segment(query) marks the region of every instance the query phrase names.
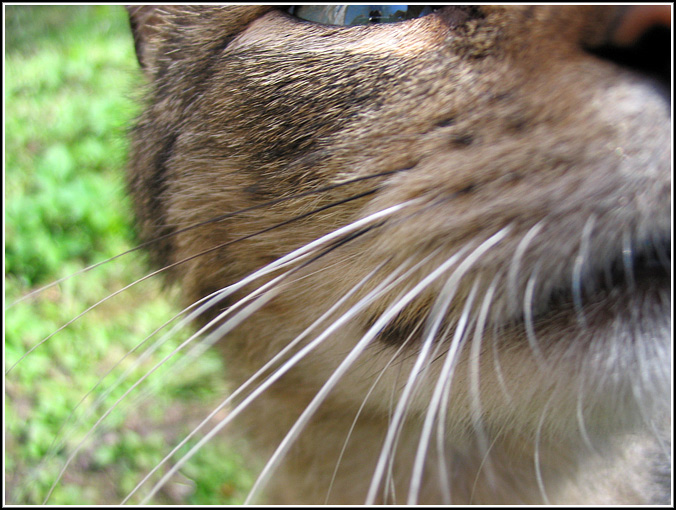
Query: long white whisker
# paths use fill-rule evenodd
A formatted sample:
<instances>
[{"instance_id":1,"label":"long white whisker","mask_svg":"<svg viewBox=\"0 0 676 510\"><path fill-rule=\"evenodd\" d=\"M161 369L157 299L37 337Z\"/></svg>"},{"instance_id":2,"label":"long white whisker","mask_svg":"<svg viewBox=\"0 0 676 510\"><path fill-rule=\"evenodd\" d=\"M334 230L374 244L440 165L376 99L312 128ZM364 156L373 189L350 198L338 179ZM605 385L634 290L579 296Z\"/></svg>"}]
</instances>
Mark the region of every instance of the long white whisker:
<instances>
[{"instance_id":1,"label":"long white whisker","mask_svg":"<svg viewBox=\"0 0 676 510\"><path fill-rule=\"evenodd\" d=\"M548 370L550 365L546 358L542 353L535 332L533 316L533 302L535 287L540 267L539 259L529 277L524 294L523 305L524 321L524 325L528 342L538 366L541 370Z\"/></svg>"},{"instance_id":2,"label":"long white whisker","mask_svg":"<svg viewBox=\"0 0 676 510\"><path fill-rule=\"evenodd\" d=\"M412 471L407 504L416 505L420 489L425 459L430 440L432 427L438 411L441 400L442 391L446 381L450 380L452 371L455 366L456 356L465 334L467 323L469 319L471 306L474 300L477 291L479 280L475 280L468 296L454 332L454 336L451 342L431 398L423 425Z\"/></svg>"},{"instance_id":3,"label":"long white whisker","mask_svg":"<svg viewBox=\"0 0 676 510\"><path fill-rule=\"evenodd\" d=\"M551 403L552 398L554 394L552 394L542 410L539 422L536 430L534 456L534 466L536 479L540 493L545 505L550 505L550 503L546 493L540 463L540 444L541 434L548 408Z\"/></svg>"},{"instance_id":4,"label":"long white whisker","mask_svg":"<svg viewBox=\"0 0 676 510\"><path fill-rule=\"evenodd\" d=\"M257 479L246 501L248 503L278 461L289 446L291 442L309 419L328 393L380 331L404 309L406 305L416 297L441 274L456 262L457 258L463 250L461 250L421 281L402 298L383 313L374 324L357 343L318 392L287 434Z\"/></svg>"},{"instance_id":5,"label":"long white whisker","mask_svg":"<svg viewBox=\"0 0 676 510\"><path fill-rule=\"evenodd\" d=\"M485 432L483 428L482 421L483 410L481 404L480 377L480 365L479 360L481 353L482 341L488 313L500 276L496 275L488 288L483 300L477 321L475 332L471 346L468 370L469 372L469 387L470 401L472 408L472 421L480 451L484 453L484 459L481 464L486 466L486 473L489 483L493 484L495 479L494 472L492 466L486 453L489 447Z\"/></svg>"},{"instance_id":6,"label":"long white whisker","mask_svg":"<svg viewBox=\"0 0 676 510\"><path fill-rule=\"evenodd\" d=\"M178 352L200 335L202 331L222 318L219 316L182 343L157 363L118 398L101 416L78 444L65 463L47 494L43 504L48 500L57 484L74 458L88 439L103 421L130 393ZM274 296L274 293L269 293L260 297L257 301L246 307L227 322L228 326L234 327ZM225 313L231 312L227 309Z\"/></svg>"},{"instance_id":7,"label":"long white whisker","mask_svg":"<svg viewBox=\"0 0 676 510\"><path fill-rule=\"evenodd\" d=\"M394 491L393 472L396 452L403 427L407 404L413 397L415 391L420 386L427 376L431 363L427 362L428 359L436 359L443 345L442 341L434 342L438 338L444 339L453 326L452 324L447 325L443 334L438 334L451 302L457 290L457 275L454 271L447 280L439 294L428 316L423 334L424 341L418 355L405 386L405 390L410 387L410 391L404 391L398 402L397 409L405 409L403 414L394 413L390 420L388 430L396 430L390 450L381 450L380 456L388 459L387 480L392 480L392 491ZM396 502L396 495L392 492L392 500ZM430 353L431 346L435 349Z\"/></svg>"},{"instance_id":8,"label":"long white whisker","mask_svg":"<svg viewBox=\"0 0 676 510\"><path fill-rule=\"evenodd\" d=\"M524 253L531 242L540 232L544 226L544 221L540 221L531 228L523 237L517 246L511 261L507 277L507 287L511 302L516 303L519 301L518 296L518 291L517 278L519 274Z\"/></svg>"},{"instance_id":9,"label":"long white whisker","mask_svg":"<svg viewBox=\"0 0 676 510\"><path fill-rule=\"evenodd\" d=\"M94 393L107 377L131 355L142 347L148 340L181 314L187 310L184 310L159 327L120 358L115 363L78 402L63 421L47 451L48 453L44 456L36 470L39 470L42 465L54 456L56 452L67 440L77 428L82 423L98 408L119 384L121 384L135 368L141 364L140 358L123 372L112 385L107 388L89 407L87 412L83 415L80 415L75 422L71 424L70 430L64 431L64 430L82 404L86 401L89 396ZM156 340L152 346L145 351L142 355L149 350L154 352L164 342L161 340Z\"/></svg>"},{"instance_id":10,"label":"long white whisker","mask_svg":"<svg viewBox=\"0 0 676 510\"><path fill-rule=\"evenodd\" d=\"M505 399L508 404L512 402L513 398L507 388L507 384L502 370L499 358L500 358L498 343L499 332L498 334L499 325L494 322L491 334L491 348L494 371L499 384L499 387Z\"/></svg>"},{"instance_id":11,"label":"long white whisker","mask_svg":"<svg viewBox=\"0 0 676 510\"><path fill-rule=\"evenodd\" d=\"M596 219L593 213L585 223L581 236L581 240L580 247L573 266L572 281L573 301L578 321L581 327L586 329L587 325L586 318L583 311L582 298L582 272L588 256L590 240L591 235Z\"/></svg>"},{"instance_id":12,"label":"long white whisker","mask_svg":"<svg viewBox=\"0 0 676 510\"><path fill-rule=\"evenodd\" d=\"M74 458L87 440L105 418L121 403L123 399L160 367L207 329L247 301L273 287L281 279L289 273L284 273L259 288L241 300L196 332L156 364L138 380L110 407L102 415L79 443L66 461L62 469L50 488L44 501L46 503L57 484ZM160 345L177 332L182 327L204 311L224 299L242 286L244 281L240 281L236 284L215 292L192 305L202 302L205 302L183 319L159 340L154 345ZM273 297L272 292L247 307L236 315L226 323L229 328L233 328L266 302ZM261 276L273 270L271 266L278 268L283 266L277 261L252 275ZM139 365L151 354L146 351L135 362L135 366ZM118 378L117 384L121 382L126 376ZM216 341L217 337L213 337L212 344ZM232 320L236 317L240 320ZM132 366L128 371L133 370ZM290 264L291 260L285 264Z\"/></svg>"},{"instance_id":13,"label":"long white whisker","mask_svg":"<svg viewBox=\"0 0 676 510\"><path fill-rule=\"evenodd\" d=\"M489 462L490 452L498 440L500 436L500 432L496 432L490 445L484 450L482 459L477 470L472 487L470 494L469 500L469 504L473 503L477 485L480 478L481 473L485 464Z\"/></svg>"},{"instance_id":14,"label":"long white whisker","mask_svg":"<svg viewBox=\"0 0 676 510\"><path fill-rule=\"evenodd\" d=\"M399 361L396 376L390 388L388 405L387 422L384 428L388 429L391 426L397 398L397 388L400 386L399 381L402 376L403 363ZM384 489L384 497L390 496L389 501L397 501L396 494L396 485L393 474L391 470L393 464L390 464ZM426 319L422 319L418 323L415 329L409 336L410 339L422 325L422 322ZM398 301L403 297L403 294L394 299L393 303Z\"/></svg>"},{"instance_id":15,"label":"long white whisker","mask_svg":"<svg viewBox=\"0 0 676 510\"><path fill-rule=\"evenodd\" d=\"M576 419L578 423L578 427L583 441L587 448L591 451L595 451L593 444L587 432L587 429L585 423L583 411L584 386L585 380L585 370L580 370L579 375L578 384L579 388L577 392L576 407Z\"/></svg>"},{"instance_id":16,"label":"long white whisker","mask_svg":"<svg viewBox=\"0 0 676 510\"><path fill-rule=\"evenodd\" d=\"M363 409L370 395L376 387L378 382L388 369L391 364L396 360L403 351L405 346L409 343L415 334L419 326L419 324L409 335L403 343L399 347L387 363L381 370L368 392L364 398L360 407L356 414L340 453L332 477L327 494L325 502L327 502L340 464L352 432ZM429 261L437 252L438 250L425 257L417 263L399 279L404 279ZM396 297L392 302L397 303L403 296L403 294ZM396 391L396 383L392 388L392 399L394 399L394 394Z\"/></svg>"},{"instance_id":17,"label":"long white whisker","mask_svg":"<svg viewBox=\"0 0 676 510\"><path fill-rule=\"evenodd\" d=\"M349 429L337 460L327 492L324 504L328 504L329 497L339 468L350 438L360 416L370 396L377 386L379 382L394 361L398 358L400 354L408 344L415 333L414 330L398 348L381 370L369 389L362 402Z\"/></svg>"},{"instance_id":18,"label":"long white whisker","mask_svg":"<svg viewBox=\"0 0 676 510\"><path fill-rule=\"evenodd\" d=\"M236 283L212 294L198 302L207 301L181 321L165 336L169 337L175 331L204 311L254 280L310 255L315 248L344 234L349 233L371 222L375 221L395 212L414 201L409 201L377 212L334 231L284 256ZM287 273L284 273L257 289L224 312L177 347L160 361L135 383L102 415L79 443L71 454L47 493L44 501L45 505L54 489L70 464L84 444L97 428L102 421L116 408L122 400L169 359L209 327L246 302L274 287ZM243 320L273 297L271 292L267 297L257 299L256 304L245 308L217 330L223 334L235 327ZM220 338L210 334L212 344ZM42 343L55 334L55 332L40 343Z\"/></svg>"},{"instance_id":19,"label":"long white whisker","mask_svg":"<svg viewBox=\"0 0 676 510\"><path fill-rule=\"evenodd\" d=\"M410 373L404 391L400 397L399 401L391 422L388 427L388 432L393 431L393 439L390 443L389 448L382 447L379 460L388 460L387 473L392 480L392 472L395 455L400 435L404 422L405 411L411 395L416 387L416 382L422 377L424 377L424 370L421 369L429 358L429 351L433 344L436 337L436 334L426 334L425 338L413 368ZM432 329L429 333L436 333ZM396 497L395 493L392 497ZM392 486L394 490L394 484Z\"/></svg>"},{"instance_id":20,"label":"long white whisker","mask_svg":"<svg viewBox=\"0 0 676 510\"><path fill-rule=\"evenodd\" d=\"M73 414L86 398L96 390L106 377L130 355L172 322L193 308L197 307L201 302L206 304L198 308L178 323L168 332L158 339L137 358L96 400L90 407L90 412L77 421L76 425L88 417L116 388L122 384L137 367L142 365L151 355L179 331L205 310L214 306L232 292L225 292L221 289L193 303L176 314L157 328L117 361L84 396L73 409L69 416ZM179 368L178 363L175 368Z\"/></svg>"},{"instance_id":21,"label":"long white whisker","mask_svg":"<svg viewBox=\"0 0 676 510\"><path fill-rule=\"evenodd\" d=\"M320 238L279 259L241 281L231 287L235 290L249 282L277 269L282 266L287 264L290 260L302 258L319 245L327 242L346 233L353 231L369 223L392 214L398 210L416 201L411 200L380 211ZM35 345L20 357L5 373L7 375L28 355L55 335L76 321L81 317L96 307L124 291L164 270L164 267L151 273L114 292L86 309L75 317L67 322Z\"/></svg>"},{"instance_id":22,"label":"long white whisker","mask_svg":"<svg viewBox=\"0 0 676 510\"><path fill-rule=\"evenodd\" d=\"M448 410L450 407L449 403L450 399L451 383L453 375L454 367L452 367L449 375L444 382L441 398L441 402L438 406L438 413L436 433L437 460L439 487L441 494L441 499L446 503L451 504L451 492L449 471L447 466L446 441L446 427ZM451 324L443 334L442 338L447 338L450 336ZM470 316L471 322L465 328L466 332L474 323L474 319ZM464 343L465 339L460 337L459 341ZM457 356L457 351L453 356Z\"/></svg>"},{"instance_id":23,"label":"long white whisker","mask_svg":"<svg viewBox=\"0 0 676 510\"><path fill-rule=\"evenodd\" d=\"M10 368L6 370L5 375L7 375L25 358L35 350L61 331L69 326L86 314L95 308L135 285L150 278L164 270L165 269L159 269L117 290L90 306L70 320L65 323L40 341L23 354Z\"/></svg>"},{"instance_id":24,"label":"long white whisker","mask_svg":"<svg viewBox=\"0 0 676 510\"><path fill-rule=\"evenodd\" d=\"M479 245L456 269L451 278L454 282L458 281L485 252L504 238L512 227L508 225ZM447 260L417 285L398 305L396 309L397 313L425 288L456 263L457 257L462 253L463 249ZM400 397L394 416L394 423L398 424L407 404L409 396L413 388L411 383L416 377L424 358L420 356L413 368L406 386ZM382 453L377 464L367 496L366 504L373 504L384 470L386 458ZM390 426L381 452L390 452L398 427ZM381 320L388 319L387 314L384 314ZM424 348L430 349L426 341Z\"/></svg>"},{"instance_id":25,"label":"long white whisker","mask_svg":"<svg viewBox=\"0 0 676 510\"><path fill-rule=\"evenodd\" d=\"M144 502L151 498L162 485L209 440L247 407L249 403L256 398L304 357L319 345L337 329L372 302L374 298L384 292L389 284L403 268L401 266L385 279L372 291L338 319L321 334L296 353L250 394L217 425L207 434L178 462L172 468L153 488L150 493L144 500ZM252 498L256 485L249 494L248 500ZM261 473L259 480L263 477Z\"/></svg>"},{"instance_id":26,"label":"long white whisker","mask_svg":"<svg viewBox=\"0 0 676 510\"><path fill-rule=\"evenodd\" d=\"M144 362L165 342L206 310L213 307L218 303L246 284L270 272L295 262L294 258L290 257L285 261L276 261L239 282L224 289L218 290L190 305L167 321L146 337L131 351L123 356L87 393L73 409L64 423L64 425L82 403L102 382L108 374L128 356L161 330L176 319L201 303L203 304L176 324L170 331L154 342L152 346L144 351L138 359L128 367L117 379L92 405L88 414L79 418L77 422L73 425L73 429L87 417L103 402L112 391L128 378L129 374ZM101 303L142 280L138 280L119 291L107 297L83 312L80 316ZM79 316L60 328L31 349L26 355L64 328L76 320ZM248 299L265 289L261 288L227 310L230 313ZM61 473L47 494L45 501L47 501L63 473ZM195 338L203 331L217 321L212 321L190 338ZM64 467L65 471L72 459L68 459ZM150 277L160 271L155 271L143 279ZM99 422L96 423L90 432L94 431ZM223 319L222 314L217 320ZM67 434L62 441L66 440ZM165 359L158 366L164 363ZM302 254L302 250L297 251Z\"/></svg>"},{"instance_id":27,"label":"long white whisker","mask_svg":"<svg viewBox=\"0 0 676 510\"><path fill-rule=\"evenodd\" d=\"M372 504L375 499L375 493L381 481L386 462L393 458L395 443L399 435L402 418L410 396L413 391L415 381L420 377L421 370L427 359L438 329L441 323L443 314L447 308L456 290L455 284L457 279L449 278L444 288L443 297L435 302L435 312L430 314L433 318L428 324L424 332L425 336L421 349L411 370L403 391L398 400L397 405L388 425L388 432L379 457L367 498L366 504ZM465 248L451 257L435 271L422 281L412 290L420 290L414 294L409 293L393 306L402 310L407 303L415 297L426 287L453 265L467 248ZM388 463L388 469L392 464Z\"/></svg>"},{"instance_id":28,"label":"long white whisker","mask_svg":"<svg viewBox=\"0 0 676 510\"><path fill-rule=\"evenodd\" d=\"M121 504L126 503L137 491L167 460L196 434L206 424L221 410L228 405L248 387L282 359L313 330L341 306L377 273L384 266L384 262L372 271L352 288L323 314L291 342L266 363L222 402L170 452L150 471L124 499Z\"/></svg>"}]
</instances>

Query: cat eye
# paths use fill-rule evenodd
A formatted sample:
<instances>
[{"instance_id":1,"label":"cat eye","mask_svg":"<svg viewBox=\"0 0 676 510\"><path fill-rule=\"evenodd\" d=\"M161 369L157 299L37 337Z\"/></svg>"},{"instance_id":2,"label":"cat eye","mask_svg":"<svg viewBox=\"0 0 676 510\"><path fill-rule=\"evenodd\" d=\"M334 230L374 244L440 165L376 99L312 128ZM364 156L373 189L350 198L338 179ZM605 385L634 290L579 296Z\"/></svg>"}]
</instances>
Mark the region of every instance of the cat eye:
<instances>
[{"instance_id":1,"label":"cat eye","mask_svg":"<svg viewBox=\"0 0 676 510\"><path fill-rule=\"evenodd\" d=\"M412 5L302 5L287 7L286 12L300 19L323 24L349 26L383 23L393 23L421 17L436 11L440 6Z\"/></svg>"}]
</instances>

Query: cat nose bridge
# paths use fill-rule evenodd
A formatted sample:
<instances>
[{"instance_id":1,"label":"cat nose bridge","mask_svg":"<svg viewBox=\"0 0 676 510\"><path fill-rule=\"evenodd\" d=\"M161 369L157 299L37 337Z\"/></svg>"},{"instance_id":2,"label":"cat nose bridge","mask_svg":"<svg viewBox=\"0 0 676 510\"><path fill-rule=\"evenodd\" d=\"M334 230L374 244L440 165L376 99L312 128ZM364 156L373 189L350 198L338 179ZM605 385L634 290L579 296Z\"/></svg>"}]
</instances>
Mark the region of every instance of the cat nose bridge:
<instances>
[{"instance_id":1,"label":"cat nose bridge","mask_svg":"<svg viewBox=\"0 0 676 510\"><path fill-rule=\"evenodd\" d=\"M635 44L647 33L651 30L658 27L671 27L671 9L670 5L634 5L621 8L621 13L617 21L611 29L609 36L610 43L619 46L630 46Z\"/></svg>"}]
</instances>

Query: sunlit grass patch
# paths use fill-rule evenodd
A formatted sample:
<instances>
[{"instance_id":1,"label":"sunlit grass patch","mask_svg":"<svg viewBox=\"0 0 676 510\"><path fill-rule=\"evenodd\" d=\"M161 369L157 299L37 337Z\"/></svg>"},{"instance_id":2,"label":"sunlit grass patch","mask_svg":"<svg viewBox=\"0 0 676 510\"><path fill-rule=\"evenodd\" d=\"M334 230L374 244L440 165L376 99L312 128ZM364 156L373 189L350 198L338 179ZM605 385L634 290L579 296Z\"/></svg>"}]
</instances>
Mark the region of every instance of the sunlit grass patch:
<instances>
[{"instance_id":1,"label":"sunlit grass patch","mask_svg":"<svg viewBox=\"0 0 676 510\"><path fill-rule=\"evenodd\" d=\"M125 11L121 6L16 6L6 6L5 105L5 306L33 290L135 246L130 202L125 192L124 169L127 158L126 132L139 110L136 102L141 81ZM178 312L175 302L156 278L141 283L101 304L54 335L19 362L5 377L6 501L15 504L40 504L75 448L80 449L47 502L51 504L116 504L224 397L223 366L215 352L206 354L180 374L160 369L153 377L160 381L148 399L141 399L145 385L138 388L94 430L94 423L139 379L190 335L187 331L174 335L146 359L140 357L161 334L150 338L142 348L134 350L139 343ZM33 347L98 301L147 274L149 267L141 254L133 253L63 282L5 310L5 370ZM156 498L156 503L229 503L241 501L251 480L227 442L212 444ZM117 388L112 384L128 370L128 379Z\"/></svg>"}]
</instances>

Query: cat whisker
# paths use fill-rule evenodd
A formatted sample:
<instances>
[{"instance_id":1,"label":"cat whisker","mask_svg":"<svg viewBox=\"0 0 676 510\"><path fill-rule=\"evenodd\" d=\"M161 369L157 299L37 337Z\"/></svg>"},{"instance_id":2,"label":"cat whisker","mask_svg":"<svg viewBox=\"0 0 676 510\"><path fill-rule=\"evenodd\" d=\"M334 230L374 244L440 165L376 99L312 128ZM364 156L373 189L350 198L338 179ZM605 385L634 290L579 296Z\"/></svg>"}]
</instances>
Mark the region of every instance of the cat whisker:
<instances>
[{"instance_id":1,"label":"cat whisker","mask_svg":"<svg viewBox=\"0 0 676 510\"><path fill-rule=\"evenodd\" d=\"M358 199L373 193L373 191L368 191L313 210L254 233L223 243L173 263L169 264L142 277L101 299L68 321L32 347L17 360L5 373L6 376L31 353L54 336L92 310L121 293L140 283L153 277L158 274L190 261L226 247L238 242L241 242L278 228L333 207ZM406 204L401 204L393 207L397 208Z\"/></svg>"},{"instance_id":2,"label":"cat whisker","mask_svg":"<svg viewBox=\"0 0 676 510\"><path fill-rule=\"evenodd\" d=\"M581 371L578 383L579 388L577 392L576 403L576 418L580 434L583 442L590 452L597 452L597 448L595 448L591 439L588 433L583 411L584 405L583 401L585 397L584 387L585 379L584 371Z\"/></svg>"},{"instance_id":3,"label":"cat whisker","mask_svg":"<svg viewBox=\"0 0 676 510\"><path fill-rule=\"evenodd\" d=\"M322 335L306 346L280 368L272 375L230 413L227 418L213 429L190 451L154 486L146 500L152 497L173 473L197 451L201 445L209 439L245 408L247 403L251 401L288 370L303 356L305 351L309 352L308 347L318 345L325 336L328 336L327 331ZM323 244L333 241L341 235L349 234L347 238L340 240L339 244L331 247L326 251L313 258L310 262L314 261L342 244L354 238L356 229L360 228L372 221L379 220L396 210L412 203L413 200L371 215L363 219L354 222L320 238L300 248L270 265L265 267L269 269L265 272L270 272L270 266L276 267L280 265L288 263L288 259L300 258L304 257L314 249ZM241 320L234 323L229 322L217 329L214 333L209 336L216 340L220 339L235 327ZM263 289L275 283L275 279L256 291L252 294L257 294ZM290 344L295 346L309 331L309 330ZM378 289L388 282L395 273L392 273L388 278L382 282L377 288ZM233 399L230 399L220 405L219 408L223 407ZM357 231L356 235L361 235L364 231ZM249 314L242 316L242 319L247 318ZM145 483L146 477L141 483ZM175 448L176 451L181 445ZM356 309L355 313L361 309ZM204 424L200 424L199 429ZM418 265L423 264L420 261ZM129 498L130 494L125 500Z\"/></svg>"},{"instance_id":4,"label":"cat whisker","mask_svg":"<svg viewBox=\"0 0 676 510\"><path fill-rule=\"evenodd\" d=\"M500 353L498 345L500 333L499 332L500 327L498 323L494 323L491 333L491 351L493 362L493 366L500 390L504 397L507 403L512 403L513 398L507 387L507 383L500 363Z\"/></svg>"},{"instance_id":5,"label":"cat whisker","mask_svg":"<svg viewBox=\"0 0 676 510\"><path fill-rule=\"evenodd\" d=\"M415 167L405 167L400 169L372 174L349 179L326 186L278 198L211 218L170 232L141 243L132 248L101 261L88 266L73 273L44 285L25 294L5 307L6 311L21 302L28 299L72 278L93 270L103 265L108 264L120 258L132 253L149 247L159 242L189 231L226 220L250 212L274 206L282 203L317 194L322 194L335 189L352 184L388 176L410 170ZM360 194L359 198L375 192L377 188L371 191ZM192 258L188 258L179 262L184 263ZM168 269L171 265L152 274ZM323 208L314 212L321 212ZM337 203L343 204L346 200ZM205 252L196 256L209 253Z\"/></svg>"},{"instance_id":6,"label":"cat whisker","mask_svg":"<svg viewBox=\"0 0 676 510\"><path fill-rule=\"evenodd\" d=\"M224 319L225 315L229 314L261 293L265 299L259 299L247 307L210 334L205 341L207 346L214 343L273 297L272 293L264 294L268 288L274 289L276 283L290 273L286 272L257 289L221 314L185 341L159 362L127 390L99 419L72 452L47 494L45 502L49 499L54 489L70 464L84 444L98 426L119 404L122 400L169 359L209 327ZM201 300L204 303L183 320L177 327L188 322L204 311L254 280L308 256L315 248L344 234L349 233L373 220L381 219L385 215L382 211L333 232L292 252L240 281ZM174 331L173 329L167 337Z\"/></svg>"},{"instance_id":7,"label":"cat whisker","mask_svg":"<svg viewBox=\"0 0 676 510\"><path fill-rule=\"evenodd\" d=\"M535 330L533 314L533 300L535 293L535 288L537 279L541 265L541 260L538 260L535 264L527 282L523 300L524 320L524 325L528 342L532 353L536 361L537 366L542 370L545 371L551 366L540 349Z\"/></svg>"},{"instance_id":8,"label":"cat whisker","mask_svg":"<svg viewBox=\"0 0 676 510\"><path fill-rule=\"evenodd\" d=\"M407 383L400 397L393 417L394 427L390 425L367 495L366 504L371 504L375 501L376 493L381 482L386 460L393 443L402 416L413 388L413 382L421 368L427 352L431 346L433 334L429 334L427 339L423 343L420 354L411 370ZM455 292L455 286L460 279L481 256L493 246L501 241L512 228L508 225L482 243L468 256L460 263L448 280L448 286L449 292ZM466 245L440 265L425 278L420 281L404 298L389 309L397 313L425 288L438 278L455 264L457 259L470 247ZM385 324L390 321L388 313L384 313L379 319L374 327L382 322ZM448 302L453 297L451 293ZM434 319L440 322L441 318ZM369 338L367 334L364 338Z\"/></svg>"},{"instance_id":9,"label":"cat whisker","mask_svg":"<svg viewBox=\"0 0 676 510\"><path fill-rule=\"evenodd\" d=\"M64 465L47 493L43 503L44 505L48 501L54 489L63 476L68 467L89 438L98 427L118 406L131 392L181 350L199 335L207 326L191 336L158 362L131 386L104 412L74 449L67 459ZM229 313L231 309L227 309L225 313ZM223 298L220 294L217 298ZM219 317L213 321L220 319Z\"/></svg>"},{"instance_id":10,"label":"cat whisker","mask_svg":"<svg viewBox=\"0 0 676 510\"><path fill-rule=\"evenodd\" d=\"M465 305L456 325L453 338L445 355L443 364L429 404L421 432L418 446L414 460L407 503L409 505L416 505L421 485L424 465L427 455L427 449L430 442L432 427L442 402L442 395L444 387L451 382L456 364L458 352L465 340L467 322L470 317L471 308L479 285L479 280L475 280L466 300ZM442 310L445 312L453 296L451 292L455 290L456 282L450 277L448 281L449 289L444 289L449 295L446 301L446 307Z\"/></svg>"},{"instance_id":11,"label":"cat whisker","mask_svg":"<svg viewBox=\"0 0 676 510\"><path fill-rule=\"evenodd\" d=\"M242 401L234 409L179 461L173 467L152 489L146 500L152 497L155 493L169 478L177 470L200 448L212 437L246 408L248 404L256 398L277 380L294 366L300 360L324 341L333 332L372 302L374 298L386 291L391 281L395 280L398 275L403 269L403 264L399 269L393 271L369 293L314 339L297 352ZM275 463L277 458L281 456L287 441L283 441L258 478L257 483L264 479L266 473ZM248 501L252 498L256 491L256 484L248 495ZM287 440L292 434L293 428L287 435ZM314 399L320 400L320 393ZM294 427L295 428L301 420L302 416ZM334 371L332 378L336 376Z\"/></svg>"},{"instance_id":12,"label":"cat whisker","mask_svg":"<svg viewBox=\"0 0 676 510\"><path fill-rule=\"evenodd\" d=\"M219 412L228 405L264 374L270 371L270 369L276 365L294 348L333 313L338 309L373 277L381 268L382 268L384 262L372 271L352 288L298 336L281 350L248 379L234 391L220 404L199 424L170 452L150 471L124 499L121 504L126 503L149 478L163 465L185 444L210 421Z\"/></svg>"},{"instance_id":13,"label":"cat whisker","mask_svg":"<svg viewBox=\"0 0 676 510\"><path fill-rule=\"evenodd\" d=\"M115 364L109 373L118 365L132 352L145 343L150 338L177 318L192 308L197 308L192 312L142 354L97 400L90 409L95 409L117 387L122 383L135 368L139 366L154 352L171 337L197 317L252 281L280 268L295 262L295 258L287 256L282 262L278 261L258 271L252 275L229 287L215 292L194 303L172 318L153 332ZM201 329L159 363L127 391L104 415L90 430L89 434L93 433L102 419L106 417L129 392L186 345L226 315L231 313L243 304L268 288L274 286L285 274L270 282L238 302ZM64 422L64 426L82 402L100 385L107 375L106 373L72 410L68 418ZM211 335L211 343L201 342L202 350L206 349L218 339L218 335ZM73 453L73 457L84 443L88 437L85 437ZM72 459L68 458L64 467L64 473ZM63 473L63 471L54 483L53 489ZM298 257L307 256L302 251ZM230 324L232 328L235 324L231 320ZM258 303L259 308L264 303ZM45 501L50 497L50 492ZM41 342L46 341L49 337Z\"/></svg>"},{"instance_id":14,"label":"cat whisker","mask_svg":"<svg viewBox=\"0 0 676 510\"><path fill-rule=\"evenodd\" d=\"M540 221L533 226L523 237L515 249L514 254L511 260L507 278L507 287L511 303L516 303L519 301L518 294L518 288L517 279L520 274L523 257L530 243L535 239L545 226L545 221Z\"/></svg>"},{"instance_id":15,"label":"cat whisker","mask_svg":"<svg viewBox=\"0 0 676 510\"><path fill-rule=\"evenodd\" d=\"M551 505L545 489L544 480L542 473L540 462L540 448L542 431L548 410L552 400L554 393L551 394L540 413L540 418L535 431L533 460L534 464L535 476L539 491L545 505Z\"/></svg>"},{"instance_id":16,"label":"cat whisker","mask_svg":"<svg viewBox=\"0 0 676 510\"><path fill-rule=\"evenodd\" d=\"M587 323L585 315L583 311L582 296L582 275L585 263L588 259L589 247L591 234L596 220L595 215L592 214L585 223L581 236L580 248L573 265L572 282L573 302L578 322L582 329L586 329Z\"/></svg>"},{"instance_id":17,"label":"cat whisker","mask_svg":"<svg viewBox=\"0 0 676 510\"><path fill-rule=\"evenodd\" d=\"M444 314L456 290L457 279L449 278L428 319L423 334L425 338L420 348L400 396L393 414L389 422L387 434L372 479L367 497L366 504L373 504L375 500L375 494L381 482L386 463L390 469L397 441L403 422L403 417L408 407L409 399L415 388L415 383L421 375L422 371L428 366L426 362L429 356L429 351L433 344ZM465 246L458 252L449 258L390 308L392 310L402 309L426 287L438 278L447 270L452 267L469 247ZM387 316L386 312L379 320Z\"/></svg>"},{"instance_id":18,"label":"cat whisker","mask_svg":"<svg viewBox=\"0 0 676 510\"><path fill-rule=\"evenodd\" d=\"M361 404L349 429L337 460L327 491L325 500L325 504L328 504L332 488L336 478L340 465L353 431L362 412L369 398L382 378L388 371L393 363L398 359L400 355L407 346L419 328L415 328L397 349L390 359L382 368L378 374L374 379L369 390L364 397Z\"/></svg>"},{"instance_id":19,"label":"cat whisker","mask_svg":"<svg viewBox=\"0 0 676 510\"><path fill-rule=\"evenodd\" d=\"M468 369L469 375L469 400L473 410L472 415L472 424L475 431L479 449L483 456L482 465L478 472L485 468L486 476L489 484L493 486L496 478L487 452L490 448L482 422L483 410L481 404L480 377L480 358L482 350L482 342L489 311L497 286L501 279L501 275L496 275L493 279L487 290L481 305L471 345Z\"/></svg>"},{"instance_id":20,"label":"cat whisker","mask_svg":"<svg viewBox=\"0 0 676 510\"><path fill-rule=\"evenodd\" d=\"M474 498L479 480L483 471L485 464L490 462L490 453L493 448L497 442L501 435L501 432L497 432L494 436L493 440L484 451L481 461L479 464L476 475L473 482L472 487L469 498L470 504L474 501Z\"/></svg>"}]
</instances>

